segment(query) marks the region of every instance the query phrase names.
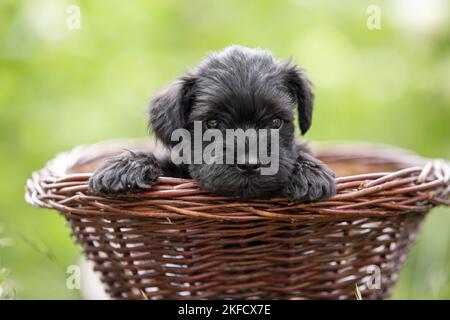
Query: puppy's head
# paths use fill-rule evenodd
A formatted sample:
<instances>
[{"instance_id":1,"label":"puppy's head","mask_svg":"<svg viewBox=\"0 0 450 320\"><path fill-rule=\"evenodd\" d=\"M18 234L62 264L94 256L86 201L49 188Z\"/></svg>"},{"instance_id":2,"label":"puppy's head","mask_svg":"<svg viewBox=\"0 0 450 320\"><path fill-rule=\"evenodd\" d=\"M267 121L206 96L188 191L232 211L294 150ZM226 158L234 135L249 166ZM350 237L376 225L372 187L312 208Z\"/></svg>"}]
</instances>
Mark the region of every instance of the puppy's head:
<instances>
[{"instance_id":1,"label":"puppy's head","mask_svg":"<svg viewBox=\"0 0 450 320\"><path fill-rule=\"evenodd\" d=\"M289 178L296 157L294 151L295 142L294 111L298 113L298 123L302 134L306 133L311 125L313 102L313 95L310 83L302 69L294 64L276 60L269 52L256 49L250 49L238 46L233 46L210 55L203 61L191 73L176 80L167 89L152 100L150 111L150 126L159 140L169 147L173 147L178 142L172 140L172 134L177 129L186 129L193 138L200 122L202 132L212 129L226 136L227 129L255 129L258 134L263 128L273 133L275 129L279 139L277 146L278 168L273 174L261 175L259 168L259 160L252 164L246 162L242 164L232 163L192 163L188 164L190 174L202 188L213 193L239 196L245 198L259 198L272 196L284 186ZM223 138L225 155L230 149ZM266 148L271 148L268 153L274 152L272 143L268 143ZM202 140L201 145L203 149L210 143ZM234 158L238 158L240 154L236 154Z\"/></svg>"}]
</instances>

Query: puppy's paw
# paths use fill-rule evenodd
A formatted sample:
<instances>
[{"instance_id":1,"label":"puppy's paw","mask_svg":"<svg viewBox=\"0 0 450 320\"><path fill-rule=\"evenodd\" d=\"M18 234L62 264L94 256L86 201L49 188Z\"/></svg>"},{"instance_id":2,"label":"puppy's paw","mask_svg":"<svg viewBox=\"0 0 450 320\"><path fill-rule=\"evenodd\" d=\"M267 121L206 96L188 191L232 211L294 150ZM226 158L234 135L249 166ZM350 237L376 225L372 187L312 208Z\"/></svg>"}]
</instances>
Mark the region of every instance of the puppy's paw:
<instances>
[{"instance_id":1,"label":"puppy's paw","mask_svg":"<svg viewBox=\"0 0 450 320\"><path fill-rule=\"evenodd\" d=\"M335 195L336 191L335 173L332 171L325 165L318 160L314 161L304 160L296 163L291 179L286 187L284 191L284 195L291 198L296 202L305 201L319 201L328 199Z\"/></svg>"},{"instance_id":2,"label":"puppy's paw","mask_svg":"<svg viewBox=\"0 0 450 320\"><path fill-rule=\"evenodd\" d=\"M95 171L89 182L89 191L96 193L113 194L135 192L140 192L149 189L154 184L162 172L154 156L142 153L135 153L129 152L129 153L115 157L109 160L103 165Z\"/></svg>"}]
</instances>

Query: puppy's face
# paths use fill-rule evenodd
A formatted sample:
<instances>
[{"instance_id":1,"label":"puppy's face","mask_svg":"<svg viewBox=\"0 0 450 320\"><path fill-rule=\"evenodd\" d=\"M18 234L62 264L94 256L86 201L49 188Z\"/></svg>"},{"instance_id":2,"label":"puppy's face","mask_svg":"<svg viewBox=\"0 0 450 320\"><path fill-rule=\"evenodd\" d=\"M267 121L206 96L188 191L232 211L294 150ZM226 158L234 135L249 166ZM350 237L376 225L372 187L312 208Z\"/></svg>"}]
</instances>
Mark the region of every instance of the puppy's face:
<instances>
[{"instance_id":1,"label":"puppy's face","mask_svg":"<svg viewBox=\"0 0 450 320\"><path fill-rule=\"evenodd\" d=\"M295 141L294 111L298 112L299 123L302 134L310 128L313 99L310 84L301 69L294 65L275 60L269 52L234 46L208 57L190 75L180 78L165 91L153 100L150 111L150 124L158 139L171 148L177 143L170 138L176 129L185 128L193 138L198 134L199 124L202 132L211 129L222 134L223 140L200 141L201 150L220 142L223 155L219 155L224 161L214 161L208 164L195 162L187 164L191 175L203 189L218 194L239 196L243 198L262 198L274 196L287 182L292 171L296 156L294 151ZM244 156L244 161L237 161L243 155L238 153L235 140L225 140L229 129L255 130L258 143L260 138L259 134L264 131L268 134L267 145L257 145L266 147L265 154L277 155L277 169L269 174L261 174L262 165L259 158L250 164L248 152ZM231 150L233 163L224 160ZM278 140L270 139L276 133Z\"/></svg>"}]
</instances>

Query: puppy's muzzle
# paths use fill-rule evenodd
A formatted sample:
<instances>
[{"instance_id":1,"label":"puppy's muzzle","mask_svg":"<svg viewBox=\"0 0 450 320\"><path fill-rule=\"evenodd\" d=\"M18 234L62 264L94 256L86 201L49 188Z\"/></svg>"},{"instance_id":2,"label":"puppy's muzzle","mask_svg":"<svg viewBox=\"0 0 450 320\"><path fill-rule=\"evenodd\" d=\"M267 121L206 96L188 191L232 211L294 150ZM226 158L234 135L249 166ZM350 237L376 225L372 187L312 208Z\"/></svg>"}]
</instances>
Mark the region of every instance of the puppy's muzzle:
<instances>
[{"instance_id":1,"label":"puppy's muzzle","mask_svg":"<svg viewBox=\"0 0 450 320\"><path fill-rule=\"evenodd\" d=\"M253 174L260 173L261 169L261 167L260 163L253 164L247 163L243 164L237 164L236 166L239 171L240 172L246 174Z\"/></svg>"}]
</instances>

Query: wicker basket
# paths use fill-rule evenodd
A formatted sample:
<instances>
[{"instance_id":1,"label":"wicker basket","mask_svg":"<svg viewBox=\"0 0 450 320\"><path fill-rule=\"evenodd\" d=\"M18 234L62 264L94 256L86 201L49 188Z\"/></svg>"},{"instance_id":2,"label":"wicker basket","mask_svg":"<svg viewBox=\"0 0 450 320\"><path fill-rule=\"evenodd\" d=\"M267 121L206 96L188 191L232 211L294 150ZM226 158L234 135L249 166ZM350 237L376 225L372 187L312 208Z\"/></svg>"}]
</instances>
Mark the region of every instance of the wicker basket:
<instances>
[{"instance_id":1,"label":"wicker basket","mask_svg":"<svg viewBox=\"0 0 450 320\"><path fill-rule=\"evenodd\" d=\"M105 158L121 152L125 149L146 150L154 148L142 142L122 141L77 148L71 152L59 155L42 170L33 174L27 185L26 200L35 206L57 210L63 213L69 223L76 241L82 245L84 253L94 264L111 297L117 299L355 299L355 291L359 291L363 299L377 299L389 296L418 228L426 213L435 206L441 204L449 205L450 181L450 164L442 160L425 160L411 153L389 147L360 144L349 144L323 148L316 151L317 156L331 166L338 173L337 184L338 194L327 202L294 204L285 199L241 202L237 199L212 195L200 190L192 180L163 177L149 192L112 197L104 197L87 193L87 185L90 173Z\"/></svg>"}]
</instances>

